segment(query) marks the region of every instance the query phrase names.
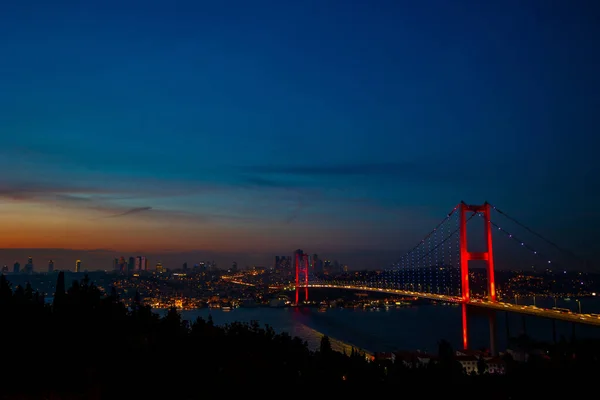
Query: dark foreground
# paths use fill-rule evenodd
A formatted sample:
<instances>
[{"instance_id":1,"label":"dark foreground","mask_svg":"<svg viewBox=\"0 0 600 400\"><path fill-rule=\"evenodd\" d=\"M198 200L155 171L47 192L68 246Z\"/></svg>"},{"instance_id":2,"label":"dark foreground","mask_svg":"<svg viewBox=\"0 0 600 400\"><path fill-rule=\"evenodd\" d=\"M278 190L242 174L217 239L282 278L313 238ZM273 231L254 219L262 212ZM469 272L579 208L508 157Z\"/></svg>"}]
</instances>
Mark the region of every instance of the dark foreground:
<instances>
[{"instance_id":1,"label":"dark foreground","mask_svg":"<svg viewBox=\"0 0 600 400\"><path fill-rule=\"evenodd\" d=\"M438 361L422 368L409 368L399 363L369 362L360 353L343 354L332 351L325 337L318 352L310 351L302 340L274 332L270 327L238 323L217 327L210 321L199 319L188 326L174 309L161 319L138 299L130 311L113 294L106 295L86 279L65 291L64 278L60 273L53 305L44 305L43 298L27 287L12 288L4 276L0 277L0 321L2 328L2 356L0 360L0 399L154 399L188 399L237 396L292 396L314 397L348 395L372 396L376 394L402 396L503 399L516 399L542 395L565 396L589 392L599 371L599 350L592 344L563 344L542 360L533 357L526 365L507 360L507 374L498 376L485 373L466 375L446 342L441 341Z\"/></svg>"}]
</instances>

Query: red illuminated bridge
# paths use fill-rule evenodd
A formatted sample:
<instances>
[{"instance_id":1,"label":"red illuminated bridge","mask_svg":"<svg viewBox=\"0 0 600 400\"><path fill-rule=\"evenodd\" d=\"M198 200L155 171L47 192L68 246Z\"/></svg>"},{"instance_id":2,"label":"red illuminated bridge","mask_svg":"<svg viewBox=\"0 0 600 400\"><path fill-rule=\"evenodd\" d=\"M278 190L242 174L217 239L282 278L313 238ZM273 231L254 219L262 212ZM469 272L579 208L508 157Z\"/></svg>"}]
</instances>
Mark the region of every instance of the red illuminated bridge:
<instances>
[{"instance_id":1,"label":"red illuminated bridge","mask_svg":"<svg viewBox=\"0 0 600 400\"><path fill-rule=\"evenodd\" d=\"M503 217L552 245L558 247L553 243L487 202L482 205L471 205L461 202L452 209L441 222L395 264L390 268L375 276L371 281L349 282L335 282L320 280L310 270L310 262L308 255L297 252L295 256L295 294L296 304L309 299L309 288L331 288L377 292L428 299L436 301L463 304L463 345L467 348L467 305L492 311L504 311L583 324L600 326L600 315L585 314L556 309L547 309L498 301L494 270L493 230L497 232L536 257L543 257L540 253L492 220L492 214ZM470 287L469 261L483 261L486 266L486 289L484 295L474 296ZM483 241L485 245L485 251L475 252L467 250L467 228L473 219L483 222ZM489 328L494 329L492 319ZM543 263L552 263L546 258Z\"/></svg>"}]
</instances>

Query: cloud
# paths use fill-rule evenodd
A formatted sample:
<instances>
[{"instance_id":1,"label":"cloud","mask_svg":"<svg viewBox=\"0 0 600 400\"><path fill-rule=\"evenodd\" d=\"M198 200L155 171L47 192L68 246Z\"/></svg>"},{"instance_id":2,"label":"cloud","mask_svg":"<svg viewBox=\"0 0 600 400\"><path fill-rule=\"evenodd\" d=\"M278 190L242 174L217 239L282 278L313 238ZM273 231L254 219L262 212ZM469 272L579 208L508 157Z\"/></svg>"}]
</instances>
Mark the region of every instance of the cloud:
<instances>
[{"instance_id":1,"label":"cloud","mask_svg":"<svg viewBox=\"0 0 600 400\"><path fill-rule=\"evenodd\" d=\"M151 207L145 206L147 207L141 207L133 208L121 213L109 215L102 218L114 218L126 216L139 213L141 212L148 211L152 209L152 207Z\"/></svg>"},{"instance_id":2,"label":"cloud","mask_svg":"<svg viewBox=\"0 0 600 400\"><path fill-rule=\"evenodd\" d=\"M296 206L291 213L285 220L285 224L289 224L293 222L300 214L305 207L305 206L304 200L300 199L297 204Z\"/></svg>"},{"instance_id":3,"label":"cloud","mask_svg":"<svg viewBox=\"0 0 600 400\"><path fill-rule=\"evenodd\" d=\"M0 181L0 198L18 201L68 201L70 202L91 201L90 195L96 195L105 194L108 192L100 188L84 187L67 186L59 184L49 184L41 182L30 182L22 183L4 182Z\"/></svg>"},{"instance_id":4,"label":"cloud","mask_svg":"<svg viewBox=\"0 0 600 400\"><path fill-rule=\"evenodd\" d=\"M250 177L245 177L243 181L250 185L250 186L254 186L264 188L283 188L291 186L286 183L276 180L267 179L259 177L253 176L248 176Z\"/></svg>"},{"instance_id":5,"label":"cloud","mask_svg":"<svg viewBox=\"0 0 600 400\"><path fill-rule=\"evenodd\" d=\"M252 171L259 173L272 174L301 175L309 176L318 175L383 175L396 174L409 171L414 170L415 165L410 163L375 163L371 164L348 164L326 165L311 165L286 166L284 165L278 166L272 165L250 167L246 169Z\"/></svg>"},{"instance_id":6,"label":"cloud","mask_svg":"<svg viewBox=\"0 0 600 400\"><path fill-rule=\"evenodd\" d=\"M450 157L446 158L434 157L430 160L409 161L403 162L357 163L309 165L264 165L248 166L244 168L246 173L253 173L270 182L283 182L279 185L294 185L290 180L301 180L308 177L303 186L318 184L318 178L327 178L327 185L334 184L334 180L352 179L354 183L360 178L369 180L376 179L392 180L398 183L437 185L457 184L469 187L482 182L486 182L514 184L523 180L523 174L509 163L490 160L467 161Z\"/></svg>"}]
</instances>

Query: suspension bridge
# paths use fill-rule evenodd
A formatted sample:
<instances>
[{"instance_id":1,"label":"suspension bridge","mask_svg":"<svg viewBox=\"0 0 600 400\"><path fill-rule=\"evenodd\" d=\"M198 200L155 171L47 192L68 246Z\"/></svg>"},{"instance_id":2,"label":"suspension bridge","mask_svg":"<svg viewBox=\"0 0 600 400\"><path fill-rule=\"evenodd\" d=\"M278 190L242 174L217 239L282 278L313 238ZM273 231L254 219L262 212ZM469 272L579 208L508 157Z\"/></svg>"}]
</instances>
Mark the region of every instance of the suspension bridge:
<instances>
[{"instance_id":1,"label":"suspension bridge","mask_svg":"<svg viewBox=\"0 0 600 400\"><path fill-rule=\"evenodd\" d=\"M492 220L493 213L505 218L558 250L570 253L487 202L482 205L471 205L461 202L452 209L443 220L396 263L369 281L350 282L331 282L320 278L311 271L310 259L307 254L295 253L295 294L296 304L300 303L301 297L308 301L309 288L332 288L384 293L473 306L491 310L504 311L585 324L600 326L600 316L593 314L583 314L555 308L551 309L541 308L534 305L521 305L499 301L495 281L493 236L492 231L496 231L541 260L545 265L551 265L552 261ZM484 261L486 268L486 283L484 293L474 295L470 287L471 274L469 267L470 261ZM474 252L468 250L467 229L478 217L483 224L483 241L486 247L485 251Z\"/></svg>"},{"instance_id":2,"label":"suspension bridge","mask_svg":"<svg viewBox=\"0 0 600 400\"><path fill-rule=\"evenodd\" d=\"M439 224L389 268L376 274L370 280L352 281L331 281L315 273L310 257L304 253L296 252L294 261L295 269L295 279L292 283L295 294L295 306L309 300L309 289L321 288L342 289L369 292L376 292L462 305L463 337L463 348L468 349L467 309L474 306L487 312L490 323L490 347L495 354L495 326L496 310L551 319L555 333L555 321L559 320L581 324L600 326L600 315L579 313L563 309L538 307L534 305L521 305L504 301L498 292L495 278L494 247L493 238L499 234L518 246L547 267L558 268L547 255L543 254L492 219L493 214L506 219L556 250L576 259L575 255L552 242L488 202L481 205L471 205L461 202L453 208ZM470 282L475 276L469 267L471 261L485 262L485 282L482 293L473 292ZM484 251L469 251L467 229L477 219L483 224L483 236L474 238L486 247ZM229 276L231 283L250 284Z\"/></svg>"}]
</instances>

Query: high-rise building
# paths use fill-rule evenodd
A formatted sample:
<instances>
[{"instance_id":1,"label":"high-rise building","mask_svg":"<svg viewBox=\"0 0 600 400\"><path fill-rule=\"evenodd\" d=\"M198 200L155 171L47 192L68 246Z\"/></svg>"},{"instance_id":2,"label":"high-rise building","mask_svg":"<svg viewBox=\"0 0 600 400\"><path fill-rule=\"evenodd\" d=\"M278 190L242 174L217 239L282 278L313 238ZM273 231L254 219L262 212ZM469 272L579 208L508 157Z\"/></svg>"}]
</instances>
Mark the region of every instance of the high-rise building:
<instances>
[{"instance_id":1,"label":"high-rise building","mask_svg":"<svg viewBox=\"0 0 600 400\"><path fill-rule=\"evenodd\" d=\"M238 271L237 261L236 263L235 260L232 264L232 266L229 271L229 272L234 273Z\"/></svg>"},{"instance_id":2,"label":"high-rise building","mask_svg":"<svg viewBox=\"0 0 600 400\"><path fill-rule=\"evenodd\" d=\"M319 259L317 254L314 254L312 258L312 266L313 270L316 275L323 275L324 271L323 260Z\"/></svg>"},{"instance_id":3,"label":"high-rise building","mask_svg":"<svg viewBox=\"0 0 600 400\"><path fill-rule=\"evenodd\" d=\"M18 273L20 272L20 264L19 262L15 262L13 266L13 273L17 274Z\"/></svg>"},{"instance_id":4,"label":"high-rise building","mask_svg":"<svg viewBox=\"0 0 600 400\"><path fill-rule=\"evenodd\" d=\"M332 270L332 265L331 267L332 262L329 260L325 260L324 263L324 273L327 275L331 275L333 271Z\"/></svg>"},{"instance_id":5,"label":"high-rise building","mask_svg":"<svg viewBox=\"0 0 600 400\"><path fill-rule=\"evenodd\" d=\"M33 272L34 267L32 257L28 257L28 261L25 267L25 272L28 274L34 273Z\"/></svg>"},{"instance_id":6,"label":"high-rise building","mask_svg":"<svg viewBox=\"0 0 600 400\"><path fill-rule=\"evenodd\" d=\"M77 273L81 272L81 260L76 260L75 271Z\"/></svg>"},{"instance_id":7,"label":"high-rise building","mask_svg":"<svg viewBox=\"0 0 600 400\"><path fill-rule=\"evenodd\" d=\"M127 271L128 273L132 271L134 271L135 267L135 258L133 257L129 257L127 267Z\"/></svg>"},{"instance_id":8,"label":"high-rise building","mask_svg":"<svg viewBox=\"0 0 600 400\"><path fill-rule=\"evenodd\" d=\"M187 262L184 262L182 266L183 271L186 271L188 269L188 265Z\"/></svg>"},{"instance_id":9,"label":"high-rise building","mask_svg":"<svg viewBox=\"0 0 600 400\"><path fill-rule=\"evenodd\" d=\"M161 262L158 262L156 265L156 272L162 273L163 271L164 273L164 268Z\"/></svg>"},{"instance_id":10,"label":"high-rise building","mask_svg":"<svg viewBox=\"0 0 600 400\"><path fill-rule=\"evenodd\" d=\"M9 272L9 268L8 265L4 265L2 268L2 273L7 273Z\"/></svg>"},{"instance_id":11,"label":"high-rise building","mask_svg":"<svg viewBox=\"0 0 600 400\"><path fill-rule=\"evenodd\" d=\"M144 256L141 257L141 262L140 269L143 271L147 271L148 269L148 261L146 257Z\"/></svg>"},{"instance_id":12,"label":"high-rise building","mask_svg":"<svg viewBox=\"0 0 600 400\"><path fill-rule=\"evenodd\" d=\"M135 263L134 270L136 271L140 271L141 267L141 262L142 258L139 256L138 255L135 259Z\"/></svg>"},{"instance_id":13,"label":"high-rise building","mask_svg":"<svg viewBox=\"0 0 600 400\"><path fill-rule=\"evenodd\" d=\"M127 263L124 257L122 255L120 258L119 256L117 268L119 272L123 273L127 273L128 267Z\"/></svg>"},{"instance_id":14,"label":"high-rise building","mask_svg":"<svg viewBox=\"0 0 600 400\"><path fill-rule=\"evenodd\" d=\"M52 273L54 270L54 262L53 260L49 260L48 265L48 273Z\"/></svg>"},{"instance_id":15,"label":"high-rise building","mask_svg":"<svg viewBox=\"0 0 600 400\"><path fill-rule=\"evenodd\" d=\"M120 270L119 269L119 260L118 258L114 258L113 263L113 267L112 269L116 271Z\"/></svg>"},{"instance_id":16,"label":"high-rise building","mask_svg":"<svg viewBox=\"0 0 600 400\"><path fill-rule=\"evenodd\" d=\"M277 256L276 255L275 260L274 270L278 273L285 276L285 275L290 276L294 274L292 274L293 270L292 261L290 256Z\"/></svg>"}]
</instances>

